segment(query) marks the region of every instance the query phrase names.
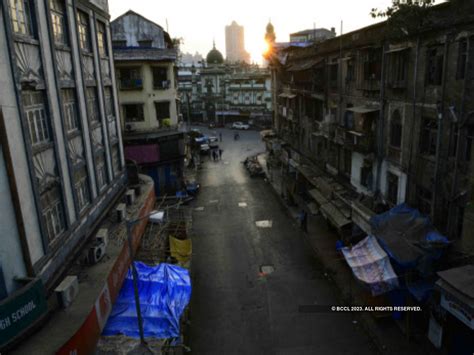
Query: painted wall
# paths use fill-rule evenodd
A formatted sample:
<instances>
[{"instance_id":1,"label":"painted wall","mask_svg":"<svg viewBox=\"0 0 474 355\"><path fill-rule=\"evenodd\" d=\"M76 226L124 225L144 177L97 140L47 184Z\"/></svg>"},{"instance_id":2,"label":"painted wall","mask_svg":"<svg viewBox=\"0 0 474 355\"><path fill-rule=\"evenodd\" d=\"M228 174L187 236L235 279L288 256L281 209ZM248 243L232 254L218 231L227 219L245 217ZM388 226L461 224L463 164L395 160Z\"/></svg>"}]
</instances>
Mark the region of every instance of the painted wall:
<instances>
[{"instance_id":1,"label":"painted wall","mask_svg":"<svg viewBox=\"0 0 474 355\"><path fill-rule=\"evenodd\" d=\"M406 199L406 195L407 175L401 171L398 167L385 160L384 160L382 164L381 179L380 184L381 182L381 190L385 197L387 196L388 190L387 177L389 172L397 176L398 176L398 185L397 204L404 203Z\"/></svg>"},{"instance_id":2,"label":"painted wall","mask_svg":"<svg viewBox=\"0 0 474 355\"><path fill-rule=\"evenodd\" d=\"M157 48L166 48L165 44L163 28L160 26L131 11L130 11L115 20L111 24L112 40L126 40L128 47L138 47L141 40L152 40L152 47Z\"/></svg>"},{"instance_id":3,"label":"painted wall","mask_svg":"<svg viewBox=\"0 0 474 355\"><path fill-rule=\"evenodd\" d=\"M358 193L371 194L375 186L376 166L375 161L372 167L372 172L373 176L372 183L372 189L371 191L361 184L361 169L364 163L364 155L360 153L356 152L352 152L351 180L351 183L355 188Z\"/></svg>"},{"instance_id":4,"label":"painted wall","mask_svg":"<svg viewBox=\"0 0 474 355\"><path fill-rule=\"evenodd\" d=\"M116 63L116 69L117 73L123 67L140 67L143 86L143 90L119 90L120 109L122 118L122 129L125 129L125 119L122 105L128 103L132 104L144 103L144 114L145 120L142 122L135 122L131 123L134 129L138 131L143 131L160 128L156 115L155 102L166 101L170 101L170 117L172 126L177 125L178 121L177 106L176 107L177 91L173 77L173 63L157 63L153 64L147 63L140 63L131 65L123 63ZM167 67L168 80L170 81L170 88L163 90L155 90L153 87L153 74L152 67Z\"/></svg>"}]
</instances>

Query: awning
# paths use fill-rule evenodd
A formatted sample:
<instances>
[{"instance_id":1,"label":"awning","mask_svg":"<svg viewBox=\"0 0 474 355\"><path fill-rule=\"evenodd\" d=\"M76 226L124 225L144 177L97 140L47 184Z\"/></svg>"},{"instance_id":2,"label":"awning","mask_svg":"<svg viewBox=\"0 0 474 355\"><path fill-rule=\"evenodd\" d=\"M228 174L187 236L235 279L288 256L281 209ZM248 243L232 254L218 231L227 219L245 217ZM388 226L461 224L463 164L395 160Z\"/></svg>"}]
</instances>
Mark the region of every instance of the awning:
<instances>
[{"instance_id":1,"label":"awning","mask_svg":"<svg viewBox=\"0 0 474 355\"><path fill-rule=\"evenodd\" d=\"M351 107L346 109L347 111L351 111L351 112L364 114L367 113L379 111L381 109L378 107L374 107L361 106L357 107Z\"/></svg>"},{"instance_id":2,"label":"awning","mask_svg":"<svg viewBox=\"0 0 474 355\"><path fill-rule=\"evenodd\" d=\"M287 69L287 71L300 71L307 70L316 65L322 62L325 59L315 59L311 60L308 60L302 61L298 63L290 64Z\"/></svg>"},{"instance_id":3,"label":"awning","mask_svg":"<svg viewBox=\"0 0 474 355\"><path fill-rule=\"evenodd\" d=\"M323 94L317 94L313 93L312 92L311 97L319 100L324 101L325 98Z\"/></svg>"},{"instance_id":4,"label":"awning","mask_svg":"<svg viewBox=\"0 0 474 355\"><path fill-rule=\"evenodd\" d=\"M343 213L338 210L331 202L330 202L321 206L320 210L323 215L338 229L340 229L350 224L351 222L350 220L345 217Z\"/></svg>"},{"instance_id":5,"label":"awning","mask_svg":"<svg viewBox=\"0 0 474 355\"><path fill-rule=\"evenodd\" d=\"M411 48L409 47L401 47L399 48L395 48L385 51L385 54L394 53L403 51L408 50Z\"/></svg>"},{"instance_id":6,"label":"awning","mask_svg":"<svg viewBox=\"0 0 474 355\"><path fill-rule=\"evenodd\" d=\"M380 246L374 236L368 236L350 249L348 246L341 249L346 261L351 268L356 278L365 284L369 287L373 296L377 296L383 294L399 287L398 278L393 269L388 256Z\"/></svg>"},{"instance_id":7,"label":"awning","mask_svg":"<svg viewBox=\"0 0 474 355\"><path fill-rule=\"evenodd\" d=\"M321 193L318 189L313 189L308 191L309 195L321 206L327 203L328 203L328 201Z\"/></svg>"}]
</instances>

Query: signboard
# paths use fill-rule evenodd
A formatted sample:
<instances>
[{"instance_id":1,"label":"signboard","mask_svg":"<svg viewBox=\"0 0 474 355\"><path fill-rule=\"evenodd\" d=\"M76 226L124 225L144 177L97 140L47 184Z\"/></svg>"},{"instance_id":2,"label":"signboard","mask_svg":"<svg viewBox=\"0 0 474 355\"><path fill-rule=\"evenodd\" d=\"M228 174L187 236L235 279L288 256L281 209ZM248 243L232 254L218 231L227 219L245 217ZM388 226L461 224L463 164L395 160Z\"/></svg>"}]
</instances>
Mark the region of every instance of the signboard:
<instances>
[{"instance_id":1,"label":"signboard","mask_svg":"<svg viewBox=\"0 0 474 355\"><path fill-rule=\"evenodd\" d=\"M38 279L21 289L11 297L5 300L0 303L0 347L5 345L19 335L42 317L47 311L47 304L43 285L41 279Z\"/></svg>"},{"instance_id":2,"label":"signboard","mask_svg":"<svg viewBox=\"0 0 474 355\"><path fill-rule=\"evenodd\" d=\"M456 302L451 298L443 293L441 296L441 303L440 301L441 306L449 312L455 317L466 325L471 329L474 330L474 312L470 311Z\"/></svg>"}]
</instances>

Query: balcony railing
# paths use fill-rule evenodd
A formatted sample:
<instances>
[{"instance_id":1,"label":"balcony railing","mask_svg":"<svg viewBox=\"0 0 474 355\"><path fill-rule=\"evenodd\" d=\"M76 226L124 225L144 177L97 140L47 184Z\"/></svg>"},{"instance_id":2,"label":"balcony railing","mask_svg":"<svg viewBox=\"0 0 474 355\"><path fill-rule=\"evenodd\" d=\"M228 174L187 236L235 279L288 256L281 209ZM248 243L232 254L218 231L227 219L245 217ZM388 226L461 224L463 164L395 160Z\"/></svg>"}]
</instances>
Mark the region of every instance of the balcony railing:
<instances>
[{"instance_id":1,"label":"balcony railing","mask_svg":"<svg viewBox=\"0 0 474 355\"><path fill-rule=\"evenodd\" d=\"M120 89L125 90L133 90L142 89L143 87L143 83L141 78L139 79L120 79Z\"/></svg>"}]
</instances>

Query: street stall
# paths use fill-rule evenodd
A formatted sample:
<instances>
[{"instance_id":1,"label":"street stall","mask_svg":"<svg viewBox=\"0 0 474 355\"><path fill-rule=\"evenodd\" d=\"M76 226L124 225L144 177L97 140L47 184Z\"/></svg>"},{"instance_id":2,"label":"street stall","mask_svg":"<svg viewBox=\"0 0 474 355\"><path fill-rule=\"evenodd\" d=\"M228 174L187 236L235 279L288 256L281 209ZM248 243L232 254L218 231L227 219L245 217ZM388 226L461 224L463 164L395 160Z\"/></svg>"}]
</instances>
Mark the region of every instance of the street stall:
<instances>
[{"instance_id":1,"label":"street stall","mask_svg":"<svg viewBox=\"0 0 474 355\"><path fill-rule=\"evenodd\" d=\"M474 265L467 265L438 272L439 279L436 283L436 289L439 294L439 306L443 312L433 312L430 321L430 340L438 347L443 346L450 354L465 355L472 355L474 352Z\"/></svg>"}]
</instances>

